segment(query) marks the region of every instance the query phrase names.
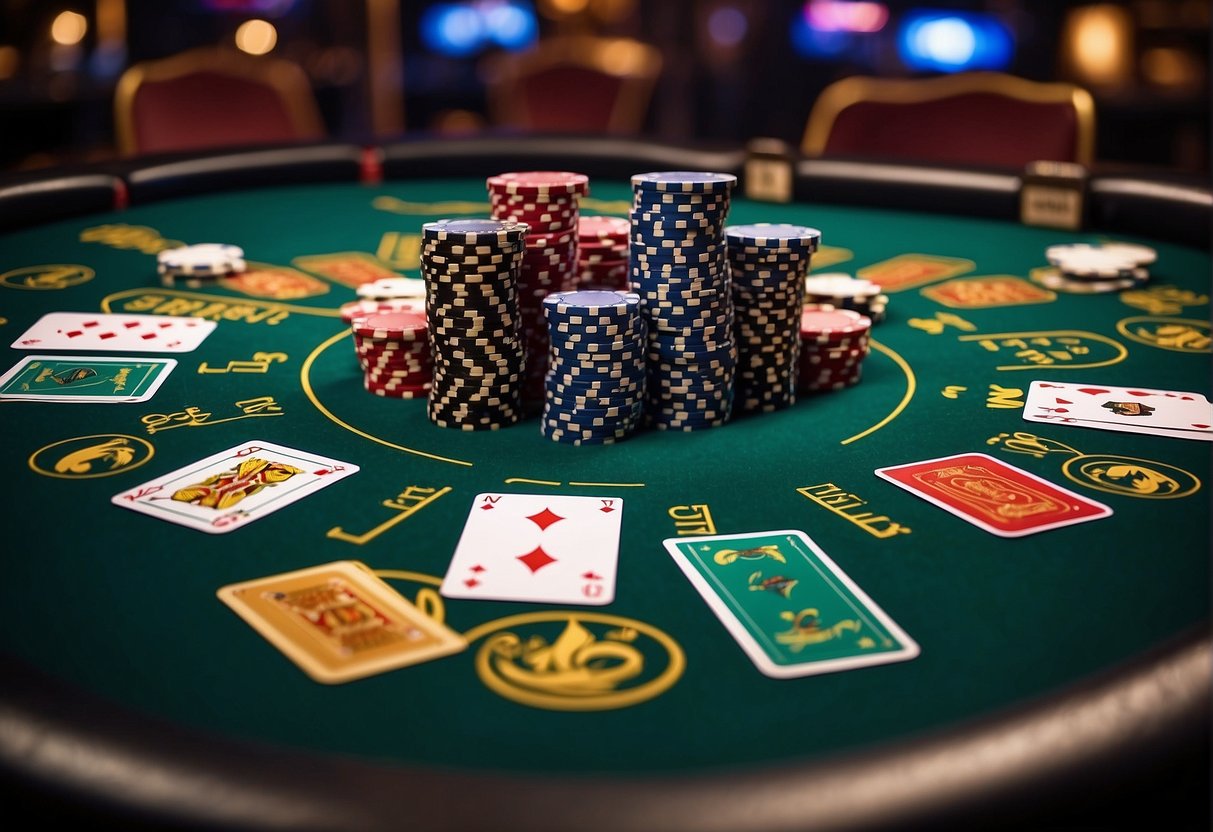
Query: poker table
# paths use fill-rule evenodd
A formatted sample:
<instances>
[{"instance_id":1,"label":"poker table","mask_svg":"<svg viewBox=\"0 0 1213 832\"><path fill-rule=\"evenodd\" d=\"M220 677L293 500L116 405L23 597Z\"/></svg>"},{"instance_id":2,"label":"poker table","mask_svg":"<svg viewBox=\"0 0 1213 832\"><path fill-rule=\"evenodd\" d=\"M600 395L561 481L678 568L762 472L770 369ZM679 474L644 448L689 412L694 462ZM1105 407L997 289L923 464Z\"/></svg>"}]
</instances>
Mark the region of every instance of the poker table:
<instances>
[{"instance_id":1,"label":"poker table","mask_svg":"<svg viewBox=\"0 0 1213 832\"><path fill-rule=\"evenodd\" d=\"M0 184L0 312L7 345L48 311L202 316L218 326L143 403L2 402L0 468L6 476L0 755L12 793L134 828L345 829L867 829L1011 819L1135 781L1176 761L1200 760L1209 728L1209 445L1203 441L1024 421L1023 396L1034 379L1210 393L1208 187L1130 172L1094 175L1085 184L1083 226L1075 231L1022 223L1018 171L929 168L848 160L788 160L784 190L760 188L746 151L607 140L494 138L231 151L29 176ZM643 430L612 446L573 446L544 439L533 418L496 431L460 432L431 425L423 402L367 394L339 308L371 274L417 275L420 226L431 219L488 215L484 176L511 170L571 170L591 176L581 213L627 215L631 172L704 169L738 174L729 221L802 223L822 231L813 271L869 274L890 297L857 386L802 397L790 408L692 432ZM786 680L760 674L665 550L668 538L784 529L802 530L921 647L911 660ZM221 586L336 561L355 561L468 643L456 654L341 684L318 684L216 598ZM606 606L573 606L443 598L438 589L478 493L616 497L623 505L616 598ZM116 493L236 444L261 440L357 464L357 473L281 510L226 533L209 534L115 507ZM874 475L879 467L972 452L983 453L1112 508L1112 516L1013 539L995 536ZM1081 294L1048 291L1036 279L1050 244L1113 240L1156 249L1148 284L1129 291ZM155 269L158 250L201 241L240 245L258 278L164 287ZM7 347L6 370L29 352Z\"/></svg>"}]
</instances>

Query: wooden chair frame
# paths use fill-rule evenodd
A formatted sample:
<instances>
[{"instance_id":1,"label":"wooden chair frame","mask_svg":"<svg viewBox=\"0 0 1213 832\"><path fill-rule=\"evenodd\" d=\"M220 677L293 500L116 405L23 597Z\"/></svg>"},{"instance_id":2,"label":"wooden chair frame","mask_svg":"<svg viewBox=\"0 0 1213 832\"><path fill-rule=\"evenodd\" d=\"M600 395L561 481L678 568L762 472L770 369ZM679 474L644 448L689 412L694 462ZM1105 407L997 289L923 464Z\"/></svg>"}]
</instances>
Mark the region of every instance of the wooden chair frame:
<instances>
[{"instance_id":1,"label":"wooden chair frame","mask_svg":"<svg viewBox=\"0 0 1213 832\"><path fill-rule=\"evenodd\" d=\"M517 126L515 104L520 101L519 84L529 75L560 66L569 66L601 73L621 79L621 90L612 107L608 120L607 132L615 134L636 132L642 124L663 64L661 53L655 46L629 38L582 36L578 35L552 38L527 51L496 56L486 66L489 82L489 106L493 119L499 124Z\"/></svg>"},{"instance_id":2,"label":"wooden chair frame","mask_svg":"<svg viewBox=\"0 0 1213 832\"><path fill-rule=\"evenodd\" d=\"M851 105L862 102L905 104L928 102L971 93L988 93L1031 103L1070 104L1076 113L1075 159L1071 160L1087 166L1093 162L1095 147L1095 105L1091 94L1081 87L1062 82L1039 82L998 72L972 72L926 79L888 79L865 76L852 76L833 83L824 90L812 107L800 148L806 156L822 156L834 124L841 112Z\"/></svg>"},{"instance_id":3,"label":"wooden chair frame","mask_svg":"<svg viewBox=\"0 0 1213 832\"><path fill-rule=\"evenodd\" d=\"M255 82L272 89L283 102L287 113L298 135L305 139L319 139L325 136L324 124L309 80L301 68L291 61L267 56L252 56L235 50L219 47L199 47L163 59L140 62L128 68L120 78L115 91L114 112L116 141L120 154L129 156L139 152L134 121L134 103L138 90L146 83L166 82L201 72L211 73Z\"/></svg>"}]
</instances>

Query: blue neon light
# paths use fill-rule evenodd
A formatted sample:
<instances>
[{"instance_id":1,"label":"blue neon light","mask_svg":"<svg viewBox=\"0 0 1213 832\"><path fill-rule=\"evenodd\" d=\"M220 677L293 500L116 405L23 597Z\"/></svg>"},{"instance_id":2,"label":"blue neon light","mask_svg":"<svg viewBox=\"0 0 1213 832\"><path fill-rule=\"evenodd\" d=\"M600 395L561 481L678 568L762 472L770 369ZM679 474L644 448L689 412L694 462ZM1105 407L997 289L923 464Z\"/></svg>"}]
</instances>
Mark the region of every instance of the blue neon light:
<instances>
[{"instance_id":1,"label":"blue neon light","mask_svg":"<svg viewBox=\"0 0 1213 832\"><path fill-rule=\"evenodd\" d=\"M898 50L903 63L910 69L943 72L954 72L972 70L1004 70L1010 65L1014 51L1014 39L1008 27L996 17L988 14L956 11L918 10L905 15L901 21L898 36Z\"/></svg>"},{"instance_id":2,"label":"blue neon light","mask_svg":"<svg viewBox=\"0 0 1213 832\"><path fill-rule=\"evenodd\" d=\"M539 31L533 6L520 0L478 0L478 2L458 2L438 3L426 9L420 20L421 37L430 50L453 57L466 57L493 46L511 50L521 49L533 44Z\"/></svg>"}]
</instances>

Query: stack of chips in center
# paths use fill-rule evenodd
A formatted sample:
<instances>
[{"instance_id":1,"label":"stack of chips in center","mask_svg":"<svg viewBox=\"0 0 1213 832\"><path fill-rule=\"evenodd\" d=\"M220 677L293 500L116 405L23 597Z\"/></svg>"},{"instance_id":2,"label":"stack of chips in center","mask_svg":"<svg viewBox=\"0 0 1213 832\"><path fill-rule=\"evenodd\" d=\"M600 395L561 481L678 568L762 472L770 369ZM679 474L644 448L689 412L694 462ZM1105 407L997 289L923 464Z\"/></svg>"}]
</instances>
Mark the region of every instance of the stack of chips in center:
<instances>
[{"instance_id":1,"label":"stack of chips in center","mask_svg":"<svg viewBox=\"0 0 1213 832\"><path fill-rule=\"evenodd\" d=\"M357 358L364 372L364 388L377 395L392 398L426 398L432 387L432 364L428 341L428 326L425 312L415 311L373 312L355 316L351 321Z\"/></svg>"},{"instance_id":2,"label":"stack of chips in center","mask_svg":"<svg viewBox=\"0 0 1213 832\"><path fill-rule=\"evenodd\" d=\"M869 353L872 321L854 310L838 309L828 305L806 304L801 314L801 345L799 391L804 394L824 392L843 389L857 384L861 380L863 362Z\"/></svg>"},{"instance_id":3,"label":"stack of chips in center","mask_svg":"<svg viewBox=\"0 0 1213 832\"><path fill-rule=\"evenodd\" d=\"M809 270L812 253L818 249L821 236L819 230L797 225L760 223L752 225L731 226L725 229L731 274L738 356L737 378L735 384L735 405L744 412L772 412L794 404L799 372L801 313L804 302L805 277Z\"/></svg>"},{"instance_id":4,"label":"stack of chips in center","mask_svg":"<svg viewBox=\"0 0 1213 832\"><path fill-rule=\"evenodd\" d=\"M542 305L543 298L550 294L577 288L579 200L589 192L589 177L578 173L558 171L526 171L499 174L488 178L487 183L492 216L496 219L525 223L529 229L525 240L526 246L518 277L518 307L526 359L525 375L522 393L525 403L543 402L549 346Z\"/></svg>"},{"instance_id":5,"label":"stack of chips in center","mask_svg":"<svg viewBox=\"0 0 1213 832\"><path fill-rule=\"evenodd\" d=\"M438 426L466 430L491 430L516 423L522 417L521 394L525 356L521 339L517 287L528 226L522 223L487 219L440 220L423 225L421 263L426 289L426 303L433 367L432 389L428 406L429 419Z\"/></svg>"},{"instance_id":6,"label":"stack of chips in center","mask_svg":"<svg viewBox=\"0 0 1213 832\"><path fill-rule=\"evenodd\" d=\"M628 280L630 221L623 217L600 215L592 215L579 217L578 287L586 289L628 290Z\"/></svg>"},{"instance_id":7,"label":"stack of chips in center","mask_svg":"<svg viewBox=\"0 0 1213 832\"><path fill-rule=\"evenodd\" d=\"M658 429L697 430L725 424L731 416L736 355L728 264L723 234L736 177L730 174L690 171L640 173L632 177L633 203L631 213L630 288L639 295L648 333L646 392L649 424Z\"/></svg>"},{"instance_id":8,"label":"stack of chips in center","mask_svg":"<svg viewBox=\"0 0 1213 832\"><path fill-rule=\"evenodd\" d=\"M610 444L629 435L642 424L644 415L645 328L638 295L617 291L582 290L549 295L543 303L549 328L551 347L550 362L545 382L545 402L541 424L544 437L571 444Z\"/></svg>"}]
</instances>

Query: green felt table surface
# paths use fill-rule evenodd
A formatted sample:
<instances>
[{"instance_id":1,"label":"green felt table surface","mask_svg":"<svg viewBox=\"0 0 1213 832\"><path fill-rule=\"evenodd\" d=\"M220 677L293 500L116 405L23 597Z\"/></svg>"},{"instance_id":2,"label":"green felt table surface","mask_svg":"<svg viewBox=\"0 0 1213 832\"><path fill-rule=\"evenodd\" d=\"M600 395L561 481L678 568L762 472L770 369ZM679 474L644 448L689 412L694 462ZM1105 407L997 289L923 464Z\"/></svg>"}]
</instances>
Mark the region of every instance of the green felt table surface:
<instances>
[{"instance_id":1,"label":"green felt table surface","mask_svg":"<svg viewBox=\"0 0 1213 832\"><path fill-rule=\"evenodd\" d=\"M423 402L383 399L366 393L337 307L355 292L335 280L320 280L321 295L278 301L218 288L162 289L153 253L167 241L235 243L258 263L290 266L296 258L340 252L382 253L404 274L419 274L408 250L429 218L488 214L483 182L469 180L294 186L184 198L51 224L0 236L0 273L61 264L92 269L92 278L58 288L23 288L18 276L0 278L0 314L6 346L46 311L99 311L214 315L220 325L146 403L125 404L2 403L0 467L5 473L1 648L63 679L137 710L220 735L337 754L446 768L578 773L704 770L818 759L960 725L1043 697L1151 648L1208 618L1210 445L1203 442L1025 422L1019 404L1036 378L1209 392L1209 346L1176 350L1148 344L1140 332L1180 318L1207 336L1209 257L1204 251L1122 235L1157 248L1150 294L1061 295L1045 302L978 308L947 307L914 286L894 293L857 387L803 399L789 409L694 433L645 431L611 447L574 447L543 439L534 418L502 431L469 433L431 426ZM791 680L768 679L756 670L665 552L663 541L680 533L670 510L705 505L719 534L793 528L807 532L922 648L913 661ZM340 685L316 684L215 597L226 584L338 560L358 560L470 639L466 652ZM607 607L581 607L442 599L436 593L475 495L485 491L614 496L624 501L617 594ZM353 461L361 470L318 494L228 534L206 534L112 506L115 493L217 451L257 439ZM981 219L809 204L767 204L736 198L730 222L791 222L815 226L843 260L817 269L853 271L909 252L972 260L960 280L1003 274L1025 281L1051 243L1103 240L1099 233L1070 233ZM998 538L874 476L876 467L979 451L1111 506L1112 517L1016 539ZM602 639L610 629L633 626L644 669L586 710L502 694L477 667L487 637L502 631L554 640L572 618ZM1167 500L1102 491L1071 477L1083 455L1130 457L1192 476L1192 494ZM70 479L38 472L55 442L109 434L144 440L155 451L109 476ZM585 213L625 213L628 183L594 182ZM257 372L198 372L252 359L257 352L284 354ZM150 432L148 426L189 407L211 417ZM405 492L434 497L404 516L389 503ZM841 510L823 498L831 486L864 502ZM241 408L265 396L278 406L247 416ZM994 386L1002 387L1009 406L989 407ZM6 369L26 353L6 348ZM860 510L884 520L856 523Z\"/></svg>"}]
</instances>

